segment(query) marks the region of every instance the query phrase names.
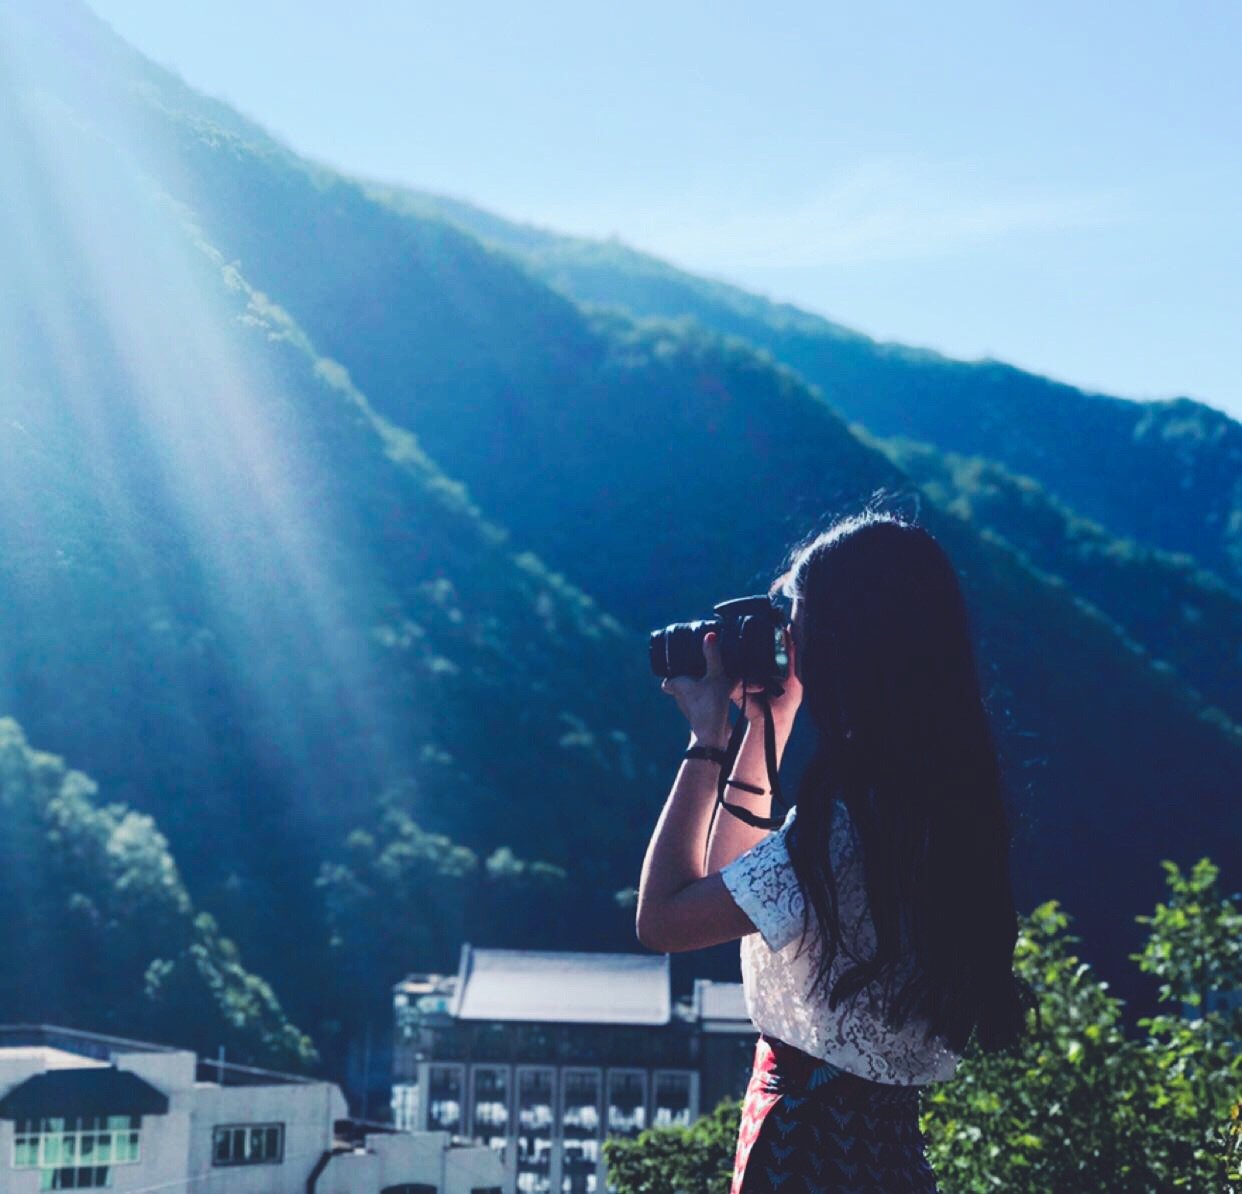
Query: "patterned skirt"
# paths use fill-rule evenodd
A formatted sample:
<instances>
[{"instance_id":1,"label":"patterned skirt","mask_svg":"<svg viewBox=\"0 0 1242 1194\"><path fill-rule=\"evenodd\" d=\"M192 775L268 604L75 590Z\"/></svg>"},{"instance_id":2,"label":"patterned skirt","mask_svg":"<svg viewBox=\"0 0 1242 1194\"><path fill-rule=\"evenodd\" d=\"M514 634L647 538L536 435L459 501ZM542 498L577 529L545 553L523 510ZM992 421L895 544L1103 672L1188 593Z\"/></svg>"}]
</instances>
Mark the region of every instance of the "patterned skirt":
<instances>
[{"instance_id":1,"label":"patterned skirt","mask_svg":"<svg viewBox=\"0 0 1242 1194\"><path fill-rule=\"evenodd\" d=\"M761 1034L756 1046L754 1066L743 1104L731 1194L936 1194L935 1177L926 1159L918 1120L920 1087L880 1084L851 1074L773 1038Z\"/></svg>"}]
</instances>

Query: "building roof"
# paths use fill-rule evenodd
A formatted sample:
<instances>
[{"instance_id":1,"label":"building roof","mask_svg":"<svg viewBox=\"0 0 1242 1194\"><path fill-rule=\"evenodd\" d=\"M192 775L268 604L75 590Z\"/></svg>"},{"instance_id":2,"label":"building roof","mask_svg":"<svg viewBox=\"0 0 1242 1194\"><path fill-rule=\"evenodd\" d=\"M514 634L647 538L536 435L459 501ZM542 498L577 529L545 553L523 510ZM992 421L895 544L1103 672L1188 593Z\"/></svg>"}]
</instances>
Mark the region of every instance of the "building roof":
<instances>
[{"instance_id":1,"label":"building roof","mask_svg":"<svg viewBox=\"0 0 1242 1194\"><path fill-rule=\"evenodd\" d=\"M97 1068L113 1065L134 1053L183 1054L194 1055L188 1050L59 1026L38 1024L0 1024L0 1060L34 1060L42 1063L41 1068L46 1071ZM265 1086L325 1082L322 1078L267 1070L224 1061L194 1057L199 1084Z\"/></svg>"},{"instance_id":2,"label":"building roof","mask_svg":"<svg viewBox=\"0 0 1242 1194\"><path fill-rule=\"evenodd\" d=\"M179 1052L175 1047L156 1044L60 1026L44 1024L0 1024L0 1052L13 1058L18 1050L48 1050L47 1057L59 1053L81 1059L80 1064L87 1064L87 1058L109 1063L119 1054L150 1052L157 1053Z\"/></svg>"},{"instance_id":3,"label":"building roof","mask_svg":"<svg viewBox=\"0 0 1242 1194\"><path fill-rule=\"evenodd\" d=\"M61 1068L34 1075L11 1089L0 1100L0 1120L39 1119L52 1116L159 1115L168 1113L169 1098L135 1073L87 1062L87 1068Z\"/></svg>"},{"instance_id":4,"label":"building roof","mask_svg":"<svg viewBox=\"0 0 1242 1194\"><path fill-rule=\"evenodd\" d=\"M33 1061L38 1063L40 1070L75 1069L106 1066L107 1062L76 1052L72 1052L58 1047L33 1045L23 1046L10 1046L0 1045L0 1062L13 1061Z\"/></svg>"},{"instance_id":5,"label":"building roof","mask_svg":"<svg viewBox=\"0 0 1242 1194\"><path fill-rule=\"evenodd\" d=\"M668 955L477 949L465 943L462 953L453 1013L464 1020L582 1023L625 1025L664 1025L671 1019L671 985Z\"/></svg>"}]
</instances>

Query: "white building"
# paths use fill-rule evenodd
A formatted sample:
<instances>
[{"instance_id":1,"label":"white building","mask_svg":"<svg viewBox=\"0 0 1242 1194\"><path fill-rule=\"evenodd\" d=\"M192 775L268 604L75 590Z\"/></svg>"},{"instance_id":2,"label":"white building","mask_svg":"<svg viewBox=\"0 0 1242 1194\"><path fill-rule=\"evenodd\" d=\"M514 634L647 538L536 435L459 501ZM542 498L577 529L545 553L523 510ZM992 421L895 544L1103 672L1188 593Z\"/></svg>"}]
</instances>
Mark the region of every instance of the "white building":
<instances>
[{"instance_id":1,"label":"white building","mask_svg":"<svg viewBox=\"0 0 1242 1194\"><path fill-rule=\"evenodd\" d=\"M501 1162L487 1147L456 1147L447 1132L398 1132L349 1120L344 1096L332 1083L199 1059L193 1052L44 1026L0 1026L0 1192L14 1194L63 1189L157 1190L164 1194L497 1194L503 1178Z\"/></svg>"},{"instance_id":2,"label":"white building","mask_svg":"<svg viewBox=\"0 0 1242 1194\"><path fill-rule=\"evenodd\" d=\"M749 1078L757 1035L748 1018L740 984L698 981L691 999L674 1001L668 955L481 949L465 944L457 975L413 974L394 989L393 1114L398 1127L442 1131L490 1146L504 1162L504 1194L601 1194L608 1186L602 1146L607 1137L633 1138L649 1127L685 1125L726 1097L741 1095Z\"/></svg>"}]
</instances>

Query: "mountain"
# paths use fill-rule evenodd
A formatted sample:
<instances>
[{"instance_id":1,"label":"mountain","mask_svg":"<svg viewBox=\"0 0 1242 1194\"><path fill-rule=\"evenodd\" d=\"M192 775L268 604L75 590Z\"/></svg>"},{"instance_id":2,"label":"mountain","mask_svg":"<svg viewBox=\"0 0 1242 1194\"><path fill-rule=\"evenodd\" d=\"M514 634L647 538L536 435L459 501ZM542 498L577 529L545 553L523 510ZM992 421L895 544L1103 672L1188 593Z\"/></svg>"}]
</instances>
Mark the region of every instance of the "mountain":
<instances>
[{"instance_id":1,"label":"mountain","mask_svg":"<svg viewBox=\"0 0 1242 1194\"><path fill-rule=\"evenodd\" d=\"M1190 557L1149 548L1110 535L1103 527L1067 508L1032 478L1014 475L994 461L940 452L928 445L895 438L874 443L936 503L1016 551L1026 563L1113 622L1135 650L1149 654L1159 667L1173 670L1235 723L1242 721L1242 694L1236 681L1242 662L1242 599L1217 576L1195 565Z\"/></svg>"},{"instance_id":2,"label":"mountain","mask_svg":"<svg viewBox=\"0 0 1242 1194\"><path fill-rule=\"evenodd\" d=\"M775 303L735 287L689 274L619 243L582 240L511 222L462 202L396 187L373 185L367 191L402 212L440 218L516 255L537 276L577 301L619 307L639 317L690 318L721 334L740 337L797 371L839 412L877 436L906 438L961 455L993 459L1015 474L1031 476L1060 501L1122 537L1168 552L1187 553L1237 589L1242 587L1242 426L1218 410L1185 398L1154 402L1135 402L1086 392L992 360L957 362L934 352L873 339L791 305Z\"/></svg>"},{"instance_id":3,"label":"mountain","mask_svg":"<svg viewBox=\"0 0 1242 1194\"><path fill-rule=\"evenodd\" d=\"M393 808L463 849L568 863L583 894L560 919L616 940L633 937L629 917L610 898L638 869L637 830L601 865L589 856L637 785L654 790L654 759L673 751L680 735L662 707L630 699L649 685L643 642L486 517L425 454L414 434L379 417L340 366L321 356L298 326L210 244L195 217L138 158L145 148L115 104L104 106L89 69L101 33L87 13L68 5L3 31L22 39L24 75L6 77L0 117L6 164L2 226L8 282L0 298L0 673L0 709L18 716L32 739L82 763L108 795L158 819L198 906L210 909L277 986L292 1016L313 1031L338 1015L325 974L330 944L318 879L355 830L372 831ZM370 985L382 1005L390 982L412 964L451 965L457 942L433 959L391 958ZM504 907L471 925L484 938L509 916ZM46 41L54 13L81 36Z\"/></svg>"},{"instance_id":4,"label":"mountain","mask_svg":"<svg viewBox=\"0 0 1242 1194\"><path fill-rule=\"evenodd\" d=\"M1131 646L1115 624L995 538L930 502L882 450L860 438L800 375L744 342L698 328L585 310L513 259L444 221L397 210L359 184L299 159L260 130L134 55L78 3L58 2L4 14L0 43L10 64L0 105L6 168L0 242L12 267L0 304L0 555L0 711L16 715L32 738L87 768L107 794L157 818L197 906L210 911L317 1044L382 1012L389 981L406 969L447 965L455 933L489 942L632 948L631 920L612 895L636 881L643 846L671 778L684 728L646 670L643 631L767 584L789 545L827 518L879 495L919 514L950 552L966 585L1017 818L1017 875L1024 907L1053 895L1078 910L1089 953L1107 974L1125 975L1133 933L1117 911L1154 902L1160 857L1211 853L1228 871L1242 861L1242 831L1233 805L1241 748L1237 727L1189 684Z\"/></svg>"}]
</instances>

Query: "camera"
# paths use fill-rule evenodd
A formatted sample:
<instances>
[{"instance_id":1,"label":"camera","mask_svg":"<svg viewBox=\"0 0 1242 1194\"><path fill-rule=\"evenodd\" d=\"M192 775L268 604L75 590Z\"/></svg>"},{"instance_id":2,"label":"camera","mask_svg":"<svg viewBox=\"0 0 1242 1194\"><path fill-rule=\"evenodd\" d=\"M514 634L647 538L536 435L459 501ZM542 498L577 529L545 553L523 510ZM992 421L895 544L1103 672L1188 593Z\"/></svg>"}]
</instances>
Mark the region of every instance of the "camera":
<instances>
[{"instance_id":1,"label":"camera","mask_svg":"<svg viewBox=\"0 0 1242 1194\"><path fill-rule=\"evenodd\" d=\"M662 677L685 676L701 679L707 672L702 643L709 630L717 632L724 672L733 680L763 686L773 692L778 691L782 680L787 678L789 661L783 632L787 619L784 611L767 594L726 600L714 606L715 618L673 624L651 633L649 643L650 664L654 673Z\"/></svg>"}]
</instances>

